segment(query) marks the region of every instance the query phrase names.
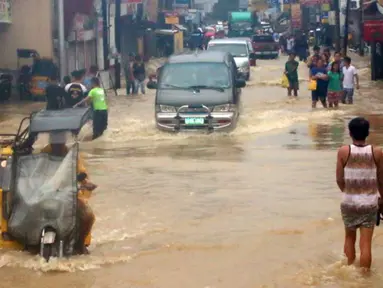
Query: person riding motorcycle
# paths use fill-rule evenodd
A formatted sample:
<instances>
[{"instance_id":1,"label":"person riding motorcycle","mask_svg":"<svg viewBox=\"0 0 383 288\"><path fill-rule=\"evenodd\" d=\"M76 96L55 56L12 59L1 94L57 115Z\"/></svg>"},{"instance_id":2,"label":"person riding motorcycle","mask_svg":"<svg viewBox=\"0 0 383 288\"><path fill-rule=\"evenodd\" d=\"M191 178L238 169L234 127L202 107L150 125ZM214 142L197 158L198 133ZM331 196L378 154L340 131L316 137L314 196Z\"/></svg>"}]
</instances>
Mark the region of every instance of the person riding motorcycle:
<instances>
[{"instance_id":1,"label":"person riding motorcycle","mask_svg":"<svg viewBox=\"0 0 383 288\"><path fill-rule=\"evenodd\" d=\"M82 159L79 155L77 166L77 180L80 185L80 189L77 206L77 211L79 226L79 238L75 246L76 250L81 254L87 254L89 253L87 249L85 241L87 236L90 232L92 228L95 221L95 216L92 210L88 204L86 198L85 191L91 192L98 187L88 180L88 176ZM57 132L55 133L51 132L49 140L49 144L42 149L40 153L46 153L55 156L63 157L70 151L66 145L66 132Z\"/></svg>"}]
</instances>

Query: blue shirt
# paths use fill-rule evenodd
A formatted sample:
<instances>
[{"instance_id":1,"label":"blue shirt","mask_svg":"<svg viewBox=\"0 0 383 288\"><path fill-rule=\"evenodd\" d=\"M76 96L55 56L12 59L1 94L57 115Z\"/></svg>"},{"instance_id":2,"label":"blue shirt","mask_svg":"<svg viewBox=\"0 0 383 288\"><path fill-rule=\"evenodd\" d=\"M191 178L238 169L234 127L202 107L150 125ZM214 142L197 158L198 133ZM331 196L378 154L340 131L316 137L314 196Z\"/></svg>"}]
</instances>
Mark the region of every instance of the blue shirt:
<instances>
[{"instance_id":1,"label":"blue shirt","mask_svg":"<svg viewBox=\"0 0 383 288\"><path fill-rule=\"evenodd\" d=\"M324 92L324 94L327 90L328 82L327 80L317 79L317 87L316 91ZM326 67L320 67L322 68L315 67L311 69L311 75L314 76L321 73L325 75L327 75L327 71Z\"/></svg>"}]
</instances>

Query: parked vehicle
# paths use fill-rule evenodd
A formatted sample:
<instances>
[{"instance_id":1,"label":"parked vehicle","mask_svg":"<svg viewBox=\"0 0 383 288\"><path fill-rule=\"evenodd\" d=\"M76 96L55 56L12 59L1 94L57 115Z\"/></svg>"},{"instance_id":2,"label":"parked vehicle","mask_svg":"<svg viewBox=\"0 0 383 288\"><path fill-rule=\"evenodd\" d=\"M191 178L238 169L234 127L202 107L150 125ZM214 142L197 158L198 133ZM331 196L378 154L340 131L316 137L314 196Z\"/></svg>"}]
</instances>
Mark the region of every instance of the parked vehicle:
<instances>
[{"instance_id":1,"label":"parked vehicle","mask_svg":"<svg viewBox=\"0 0 383 288\"><path fill-rule=\"evenodd\" d=\"M280 49L279 45L280 44L275 42L272 35L253 35L252 38L252 43L255 55L258 57L278 58L279 54L279 49Z\"/></svg>"},{"instance_id":2,"label":"parked vehicle","mask_svg":"<svg viewBox=\"0 0 383 288\"><path fill-rule=\"evenodd\" d=\"M243 77L247 82L250 78L251 74L250 66L256 66L254 50L253 52L250 38L228 38L226 39L217 39L210 41L207 50L213 51L217 51L228 52L233 56L236 63L239 75Z\"/></svg>"},{"instance_id":3,"label":"parked vehicle","mask_svg":"<svg viewBox=\"0 0 383 288\"><path fill-rule=\"evenodd\" d=\"M0 73L0 101L8 101L10 98L12 94L12 87L13 75L8 73Z\"/></svg>"},{"instance_id":4,"label":"parked vehicle","mask_svg":"<svg viewBox=\"0 0 383 288\"><path fill-rule=\"evenodd\" d=\"M155 101L155 118L157 129L171 132L188 131L229 131L235 128L240 113L239 108L241 88L245 87L246 83L243 79L238 79L237 68L233 56L228 53L216 51L203 51L198 53L175 55L170 57L168 61L161 69L157 82L150 81L147 85L148 89L157 89Z\"/></svg>"},{"instance_id":5,"label":"parked vehicle","mask_svg":"<svg viewBox=\"0 0 383 288\"><path fill-rule=\"evenodd\" d=\"M17 49L17 55L18 69L21 76L24 72L20 68L24 69L24 71L27 71L26 67L29 67L28 75L23 75L22 79L19 78L19 87L20 99L22 100L26 99L27 96L31 96L32 99L36 101L45 101L45 89L49 82L51 78L54 74L58 75L58 70L52 59L40 57L39 53L37 51L29 49ZM22 59L29 62L27 65L23 65L20 67Z\"/></svg>"},{"instance_id":6,"label":"parked vehicle","mask_svg":"<svg viewBox=\"0 0 383 288\"><path fill-rule=\"evenodd\" d=\"M254 33L254 14L251 12L246 11L244 12L229 12L228 29L228 37L251 37Z\"/></svg>"},{"instance_id":7,"label":"parked vehicle","mask_svg":"<svg viewBox=\"0 0 383 288\"><path fill-rule=\"evenodd\" d=\"M79 154L79 144L77 136L81 129L89 119L92 109L84 108L71 108L69 109L51 111L43 110L32 114L21 121L18 131L14 134L0 134L0 216L1 220L0 247L39 254L48 261L52 257L68 257L77 253L75 246L78 240L79 227L77 217L78 211L77 207L79 198L89 198L91 193L87 188L79 187L80 175L76 173ZM64 157L52 157L45 153L32 153L34 143L39 133L73 133L75 142ZM89 246L92 238L90 232L85 241Z\"/></svg>"}]
</instances>

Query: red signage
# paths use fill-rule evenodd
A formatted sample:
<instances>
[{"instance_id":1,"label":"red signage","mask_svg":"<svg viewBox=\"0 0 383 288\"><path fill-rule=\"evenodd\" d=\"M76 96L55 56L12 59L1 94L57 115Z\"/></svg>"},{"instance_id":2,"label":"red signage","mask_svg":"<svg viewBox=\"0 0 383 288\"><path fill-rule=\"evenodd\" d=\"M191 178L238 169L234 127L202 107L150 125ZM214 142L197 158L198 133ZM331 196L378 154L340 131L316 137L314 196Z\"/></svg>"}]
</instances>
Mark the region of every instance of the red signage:
<instances>
[{"instance_id":1,"label":"red signage","mask_svg":"<svg viewBox=\"0 0 383 288\"><path fill-rule=\"evenodd\" d=\"M364 25L364 40L367 41L383 41L383 20L365 20Z\"/></svg>"}]
</instances>

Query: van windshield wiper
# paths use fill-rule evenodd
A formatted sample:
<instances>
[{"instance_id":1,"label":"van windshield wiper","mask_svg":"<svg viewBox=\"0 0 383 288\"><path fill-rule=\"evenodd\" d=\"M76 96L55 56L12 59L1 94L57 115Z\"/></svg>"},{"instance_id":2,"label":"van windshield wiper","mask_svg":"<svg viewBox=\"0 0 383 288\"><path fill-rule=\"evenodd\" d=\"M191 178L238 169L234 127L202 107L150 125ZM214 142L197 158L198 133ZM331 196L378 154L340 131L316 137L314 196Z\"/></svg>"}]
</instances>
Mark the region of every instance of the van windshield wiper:
<instances>
[{"instance_id":1,"label":"van windshield wiper","mask_svg":"<svg viewBox=\"0 0 383 288\"><path fill-rule=\"evenodd\" d=\"M204 89L208 89L215 90L220 92L224 92L224 88L222 87L213 86L203 85L193 85L195 86L190 86L187 88L195 90Z\"/></svg>"},{"instance_id":2,"label":"van windshield wiper","mask_svg":"<svg viewBox=\"0 0 383 288\"><path fill-rule=\"evenodd\" d=\"M181 86L170 84L164 84L160 85L163 86L160 88L164 88L167 89L165 88L179 89L187 90L191 89L187 86Z\"/></svg>"}]
</instances>

